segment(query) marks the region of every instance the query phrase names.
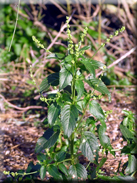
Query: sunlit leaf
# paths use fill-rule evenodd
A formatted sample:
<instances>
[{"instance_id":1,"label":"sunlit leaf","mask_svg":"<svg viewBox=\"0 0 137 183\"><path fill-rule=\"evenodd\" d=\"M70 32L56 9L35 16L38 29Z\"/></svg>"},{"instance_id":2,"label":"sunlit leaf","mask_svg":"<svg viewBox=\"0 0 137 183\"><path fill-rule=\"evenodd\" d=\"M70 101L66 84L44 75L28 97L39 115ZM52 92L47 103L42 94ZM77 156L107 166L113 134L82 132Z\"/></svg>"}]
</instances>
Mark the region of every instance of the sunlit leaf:
<instances>
[{"instance_id":1,"label":"sunlit leaf","mask_svg":"<svg viewBox=\"0 0 137 183\"><path fill-rule=\"evenodd\" d=\"M65 135L67 135L69 138L72 133L75 127L78 116L78 112L77 108L73 105L65 105L61 110L61 121Z\"/></svg>"}]
</instances>

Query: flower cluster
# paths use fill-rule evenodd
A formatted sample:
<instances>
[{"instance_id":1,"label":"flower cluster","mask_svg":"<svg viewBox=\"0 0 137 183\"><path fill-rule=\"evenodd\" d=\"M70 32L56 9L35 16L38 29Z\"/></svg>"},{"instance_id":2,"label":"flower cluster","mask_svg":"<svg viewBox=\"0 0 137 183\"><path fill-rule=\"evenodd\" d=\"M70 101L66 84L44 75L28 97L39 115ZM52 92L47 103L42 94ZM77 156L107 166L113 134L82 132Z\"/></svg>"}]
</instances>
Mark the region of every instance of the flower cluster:
<instances>
[{"instance_id":1,"label":"flower cluster","mask_svg":"<svg viewBox=\"0 0 137 183\"><path fill-rule=\"evenodd\" d=\"M71 33L69 27L70 29L69 21L69 17L66 17L67 21L66 19L67 27L67 32L66 30L68 37L68 43L69 43L68 47L68 51L70 51L70 54L74 54L73 47L74 47L74 43L73 42Z\"/></svg>"},{"instance_id":2,"label":"flower cluster","mask_svg":"<svg viewBox=\"0 0 137 183\"><path fill-rule=\"evenodd\" d=\"M104 47L107 42L110 42L110 38L111 40L114 36L118 36L117 35L125 30L125 29L124 25L121 29L115 31L114 35L110 35L108 39L106 39L106 42L101 44L102 47Z\"/></svg>"},{"instance_id":3,"label":"flower cluster","mask_svg":"<svg viewBox=\"0 0 137 183\"><path fill-rule=\"evenodd\" d=\"M42 48L45 49L43 44L39 43L41 42L37 40L35 36L32 36L33 41L37 44L37 46Z\"/></svg>"},{"instance_id":4,"label":"flower cluster","mask_svg":"<svg viewBox=\"0 0 137 183\"><path fill-rule=\"evenodd\" d=\"M19 173L15 172L3 171L3 174L8 175L10 174L14 177L18 175L18 174Z\"/></svg>"},{"instance_id":5,"label":"flower cluster","mask_svg":"<svg viewBox=\"0 0 137 183\"><path fill-rule=\"evenodd\" d=\"M86 36L88 28L86 27L83 31L82 35L81 36L81 41L77 44L75 44L75 47L72 39L72 37L69 27L70 29L69 21L69 17L66 17L67 21L66 19L67 26L67 30L68 40L69 45L68 46L68 52L69 50L70 54L74 54L74 48L75 50L75 56L78 57L80 56L78 55L83 55L84 54L84 50L81 50L80 52L80 47L82 42L84 41L84 37Z\"/></svg>"}]
</instances>

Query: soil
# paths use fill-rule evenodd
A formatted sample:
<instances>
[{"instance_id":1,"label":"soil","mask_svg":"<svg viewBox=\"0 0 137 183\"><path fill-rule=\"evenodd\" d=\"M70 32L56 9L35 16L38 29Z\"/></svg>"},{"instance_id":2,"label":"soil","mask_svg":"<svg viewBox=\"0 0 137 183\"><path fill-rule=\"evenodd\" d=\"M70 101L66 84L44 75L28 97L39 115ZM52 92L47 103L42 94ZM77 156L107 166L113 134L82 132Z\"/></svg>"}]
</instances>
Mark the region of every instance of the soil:
<instances>
[{"instance_id":1,"label":"soil","mask_svg":"<svg viewBox=\"0 0 137 183\"><path fill-rule=\"evenodd\" d=\"M1 149L3 149L0 157L3 161L3 163L0 170L1 174L0 174L4 179L7 177L2 175L2 171L6 170L7 171L16 171L22 169L26 169L28 165L32 160L35 165L37 161L36 155L34 151L36 143L39 137L43 135L44 129L41 127L35 127L33 123L39 120L35 116L30 115L27 123L23 123L22 118L18 119L16 117L16 112L11 109L4 113L0 115L1 136L3 143ZM130 91L130 95L126 96L126 90L120 93L116 90L112 92L112 100L110 104L105 98L102 98L100 102L102 107L105 111L109 110L113 110L111 114L108 116L106 124L107 124L107 130L106 134L110 137L111 144L114 149L120 149L127 144L123 140L122 135L120 131L119 126L123 119L123 115L122 110L129 110L135 113L136 112L135 103L135 97L132 91ZM101 169L106 176L113 176L117 172L119 176L118 169L118 165L121 160L121 163L119 171L121 171L124 163L128 161L128 157L125 155L120 156L120 151L116 151L116 157L108 153L108 158L107 160ZM88 165L88 160L83 156L79 156L79 162L84 165ZM100 151L99 156L99 161L101 160L103 155ZM94 164L91 163L90 165L93 169ZM46 180L48 179L48 175L45 179Z\"/></svg>"}]
</instances>

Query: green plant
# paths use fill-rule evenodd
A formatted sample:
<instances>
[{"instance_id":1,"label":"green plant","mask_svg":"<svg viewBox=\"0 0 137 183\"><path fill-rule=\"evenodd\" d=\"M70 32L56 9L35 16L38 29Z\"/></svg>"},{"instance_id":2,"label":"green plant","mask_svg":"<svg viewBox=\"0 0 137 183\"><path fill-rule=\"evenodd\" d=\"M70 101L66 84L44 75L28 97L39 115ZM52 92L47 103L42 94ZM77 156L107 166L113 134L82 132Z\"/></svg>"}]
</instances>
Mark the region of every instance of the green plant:
<instances>
[{"instance_id":1,"label":"green plant","mask_svg":"<svg viewBox=\"0 0 137 183\"><path fill-rule=\"evenodd\" d=\"M125 115L123 120L120 125L120 129L122 133L124 140L127 141L127 145L123 147L122 151L121 149L121 154L125 154L128 155L128 161L123 165L123 169L122 173L124 174L133 176L137 171L137 139L136 130L137 126L135 122L135 113L134 115L131 111L123 110L123 112Z\"/></svg>"},{"instance_id":2,"label":"green plant","mask_svg":"<svg viewBox=\"0 0 137 183\"><path fill-rule=\"evenodd\" d=\"M17 14L12 8L10 5L5 5L1 8L0 15L2 21L1 24L0 34L1 32L0 40L0 44L4 46L5 48L0 50L0 61L2 58L2 63L5 64L9 62L14 60L16 62L20 56L21 60L23 60L27 61L26 59L30 57L29 51L31 46L34 51L36 51L36 56L40 56L39 51L35 44L31 40L31 36L37 34L37 36L38 38L43 40L42 42L44 41L43 39L47 33L39 31L39 29L35 26L34 26L32 21L27 19L28 16L24 10L25 5L21 5L20 12L27 16L25 17L26 18L22 17L19 14L19 19L17 23L17 27L15 26L14 26ZM13 36L13 32L15 31L16 28L16 32L13 40L12 41ZM10 48L11 46L11 52L7 52ZM4 55L6 55L6 56L4 59Z\"/></svg>"},{"instance_id":3,"label":"green plant","mask_svg":"<svg viewBox=\"0 0 137 183\"><path fill-rule=\"evenodd\" d=\"M102 96L107 94L111 101L111 94L100 78L96 78L95 71L96 69L100 68L105 71L106 67L103 63L92 59L98 50L105 46L105 43L110 41L113 35L103 43L95 53L92 58L86 58L83 56L85 51L91 47L89 46L85 46L80 49L80 47L88 30L85 28L81 36L81 40L77 45L73 43L69 28L69 18L67 17L66 25L67 23L68 47L68 51L67 55L59 53L51 53L47 50L44 47L34 36L32 37L39 47L43 48L50 53L47 57L48 59L53 58L58 60L61 68L60 72L48 75L42 82L40 86L40 91L37 86L36 86L40 93L42 101L46 102L48 109L48 115L47 119L49 127L44 133L43 136L38 139L35 150L40 167L38 172L40 173L40 178L44 179L47 171L56 180L71 180L75 179L84 180L88 178L95 179L99 177L101 168L107 159L108 151L113 155L116 155L111 145L109 137L105 134L106 128L106 118L107 114L102 109L98 101ZM85 166L79 163L79 156L83 154L89 160L89 164ZM92 172L89 166L91 162L95 164L96 167ZM91 87L90 91L85 90L84 83L86 83ZM102 160L98 163L99 151L102 151ZM119 32L125 31L123 26L120 31L116 31L114 36L117 36ZM35 85L36 83L32 73L32 69L30 69L31 76ZM51 92L47 92L50 86L51 86L55 89ZM90 116L85 115L87 110L90 112ZM95 94L96 89L101 94L99 95ZM100 124L96 126L96 121L100 121ZM86 72L90 76L84 77Z\"/></svg>"},{"instance_id":4,"label":"green plant","mask_svg":"<svg viewBox=\"0 0 137 183\"><path fill-rule=\"evenodd\" d=\"M107 158L108 150L111 154L115 155L107 135L105 135L106 127L106 116L97 100L101 98L101 96L107 94L111 99L111 95L104 83L101 80L101 76L98 80L95 75L95 70L100 68L105 70L106 66L102 63L98 61L83 57L84 51L90 48L90 46L85 46L80 49L81 44L84 40L88 29L85 28L81 36L81 40L77 45L73 43L69 28L69 18L67 18L68 51L66 56L59 53L52 53L46 57L49 59L52 58L58 59L61 68L60 72L51 74L42 81L40 88L41 100L47 103L48 109L48 120L49 128L44 132L43 136L38 139L35 150L38 153L37 158L41 166L40 171L40 176L42 180L45 176L47 170L54 179L68 180L73 179L87 179L89 171L87 171L91 162L97 165L96 174L105 162ZM89 164L85 167L78 162L78 157L82 154L89 159ZM98 151L102 148L106 155L98 165ZM84 81L93 89L87 92L84 86ZM33 39L37 44L38 46L43 48L43 46L33 35ZM50 86L57 88L52 92L47 92ZM91 115L87 118L85 114L88 109ZM100 125L97 126L97 131L95 123L100 120ZM99 91L101 95L95 95L95 90ZM113 37L112 34L106 42L108 42ZM84 73L90 74L90 76L86 78ZM97 51L106 44L104 42ZM46 92L47 98L44 97L44 92ZM121 33L124 29L123 27L120 31ZM35 81L31 73L31 75L35 84ZM115 35L119 34L116 30ZM101 145L99 147L99 140ZM44 149L44 153L40 153L43 151ZM81 153L78 153L80 149ZM65 167L68 166L68 169Z\"/></svg>"}]
</instances>

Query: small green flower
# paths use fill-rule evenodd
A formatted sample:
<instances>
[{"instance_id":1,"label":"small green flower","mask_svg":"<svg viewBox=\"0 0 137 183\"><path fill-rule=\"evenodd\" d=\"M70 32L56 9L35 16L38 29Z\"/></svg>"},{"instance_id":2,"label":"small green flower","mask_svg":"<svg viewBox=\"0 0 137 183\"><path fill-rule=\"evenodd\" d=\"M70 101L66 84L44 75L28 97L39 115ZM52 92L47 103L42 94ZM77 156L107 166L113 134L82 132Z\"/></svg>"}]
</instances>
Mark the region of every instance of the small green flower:
<instances>
[{"instance_id":1,"label":"small green flower","mask_svg":"<svg viewBox=\"0 0 137 183\"><path fill-rule=\"evenodd\" d=\"M117 31L119 30L115 31L115 33L114 33L116 37L118 35L119 31Z\"/></svg>"},{"instance_id":2,"label":"small green flower","mask_svg":"<svg viewBox=\"0 0 137 183\"><path fill-rule=\"evenodd\" d=\"M39 43L41 42L37 40L35 36L32 36L33 41L37 44L37 46L42 48L45 49L43 44Z\"/></svg>"},{"instance_id":3,"label":"small green flower","mask_svg":"<svg viewBox=\"0 0 137 183\"><path fill-rule=\"evenodd\" d=\"M40 97L40 100L43 101L44 101L44 97Z\"/></svg>"},{"instance_id":4,"label":"small green flower","mask_svg":"<svg viewBox=\"0 0 137 183\"><path fill-rule=\"evenodd\" d=\"M106 69L106 65L105 66L104 64L103 69Z\"/></svg>"},{"instance_id":5,"label":"small green flower","mask_svg":"<svg viewBox=\"0 0 137 183\"><path fill-rule=\"evenodd\" d=\"M76 62L73 60L70 62L73 64Z\"/></svg>"},{"instance_id":6,"label":"small green flower","mask_svg":"<svg viewBox=\"0 0 137 183\"><path fill-rule=\"evenodd\" d=\"M106 42L110 42L110 41L109 37L106 41Z\"/></svg>"},{"instance_id":7,"label":"small green flower","mask_svg":"<svg viewBox=\"0 0 137 183\"><path fill-rule=\"evenodd\" d=\"M120 30L120 32L123 32L125 30L125 26L123 26Z\"/></svg>"},{"instance_id":8,"label":"small green flower","mask_svg":"<svg viewBox=\"0 0 137 183\"><path fill-rule=\"evenodd\" d=\"M110 35L109 38L112 39L113 37L113 35Z\"/></svg>"},{"instance_id":9,"label":"small green flower","mask_svg":"<svg viewBox=\"0 0 137 183\"><path fill-rule=\"evenodd\" d=\"M11 174L14 178L15 177L15 173L13 172L11 172Z\"/></svg>"},{"instance_id":10,"label":"small green flower","mask_svg":"<svg viewBox=\"0 0 137 183\"><path fill-rule=\"evenodd\" d=\"M105 45L105 43L101 43L101 46L104 47Z\"/></svg>"}]
</instances>

